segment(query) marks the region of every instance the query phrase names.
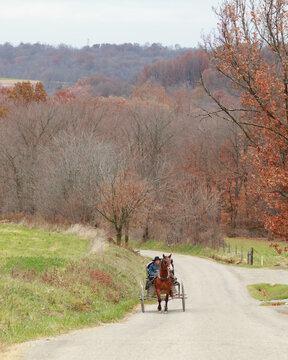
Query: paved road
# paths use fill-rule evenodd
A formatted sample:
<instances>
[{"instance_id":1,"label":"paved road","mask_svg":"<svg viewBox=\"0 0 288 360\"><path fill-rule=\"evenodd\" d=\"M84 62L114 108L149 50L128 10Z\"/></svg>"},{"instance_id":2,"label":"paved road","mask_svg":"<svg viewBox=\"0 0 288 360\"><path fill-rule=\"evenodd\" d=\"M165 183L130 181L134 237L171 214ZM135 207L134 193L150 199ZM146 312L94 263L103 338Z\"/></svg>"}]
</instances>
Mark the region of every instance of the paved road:
<instances>
[{"instance_id":1,"label":"paved road","mask_svg":"<svg viewBox=\"0 0 288 360\"><path fill-rule=\"evenodd\" d=\"M31 346L24 353L25 360L126 360L157 360L161 359L194 360L245 360L249 359L258 360L288 360L288 316L271 307L260 307L256 300L252 299L246 290L246 284L262 281L288 284L288 272L283 270L249 269L237 268L218 264L208 260L181 255L173 255L177 277L183 280L188 298L186 302L186 313L182 312L181 300L176 300L169 302L169 312L165 314L156 312L156 305L148 305L144 314L139 311L126 321L97 328L76 332L72 334L47 340L31 342ZM142 251L146 255L155 256L154 252Z\"/></svg>"}]
</instances>

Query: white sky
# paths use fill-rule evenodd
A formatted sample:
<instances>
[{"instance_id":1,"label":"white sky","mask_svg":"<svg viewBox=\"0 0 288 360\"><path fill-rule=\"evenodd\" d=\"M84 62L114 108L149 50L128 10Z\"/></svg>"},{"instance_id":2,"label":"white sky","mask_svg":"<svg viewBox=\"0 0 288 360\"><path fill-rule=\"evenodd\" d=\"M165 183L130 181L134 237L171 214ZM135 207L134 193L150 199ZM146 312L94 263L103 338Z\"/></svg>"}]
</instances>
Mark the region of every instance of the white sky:
<instances>
[{"instance_id":1,"label":"white sky","mask_svg":"<svg viewBox=\"0 0 288 360\"><path fill-rule=\"evenodd\" d=\"M221 1L215 0L101 0L0 0L0 43L9 42L14 45L24 42L34 43L38 42L52 45L65 44L75 47L81 47L88 44L92 45L98 43L138 43L142 45L146 43L160 43L167 46L178 44L184 47L196 47L201 40L201 33L209 34L216 25L216 18L211 6L217 7Z\"/></svg>"}]
</instances>

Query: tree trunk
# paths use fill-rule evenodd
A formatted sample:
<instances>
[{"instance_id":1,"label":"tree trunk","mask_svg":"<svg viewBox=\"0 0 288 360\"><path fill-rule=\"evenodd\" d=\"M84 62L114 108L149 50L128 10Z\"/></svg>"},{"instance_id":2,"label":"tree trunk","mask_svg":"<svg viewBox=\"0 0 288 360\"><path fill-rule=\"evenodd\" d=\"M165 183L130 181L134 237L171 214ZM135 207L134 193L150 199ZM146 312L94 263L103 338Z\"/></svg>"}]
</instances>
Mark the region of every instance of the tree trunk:
<instances>
[{"instance_id":1,"label":"tree trunk","mask_svg":"<svg viewBox=\"0 0 288 360\"><path fill-rule=\"evenodd\" d=\"M122 226L120 227L116 227L116 241L117 245L121 246L119 245L121 245L122 237Z\"/></svg>"},{"instance_id":2,"label":"tree trunk","mask_svg":"<svg viewBox=\"0 0 288 360\"><path fill-rule=\"evenodd\" d=\"M125 247L129 246L128 245L129 239L129 223L126 223L125 226Z\"/></svg>"},{"instance_id":3,"label":"tree trunk","mask_svg":"<svg viewBox=\"0 0 288 360\"><path fill-rule=\"evenodd\" d=\"M147 223L146 225L143 233L142 240L144 242L146 242L148 240L149 234L149 228Z\"/></svg>"}]
</instances>

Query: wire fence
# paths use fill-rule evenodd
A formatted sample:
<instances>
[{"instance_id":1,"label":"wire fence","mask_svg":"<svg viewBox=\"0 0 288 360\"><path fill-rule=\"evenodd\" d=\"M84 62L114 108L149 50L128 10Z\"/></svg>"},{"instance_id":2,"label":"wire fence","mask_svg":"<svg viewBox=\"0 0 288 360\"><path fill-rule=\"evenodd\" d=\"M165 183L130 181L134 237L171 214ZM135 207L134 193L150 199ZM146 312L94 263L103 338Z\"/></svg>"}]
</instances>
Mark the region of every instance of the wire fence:
<instances>
[{"instance_id":1,"label":"wire fence","mask_svg":"<svg viewBox=\"0 0 288 360\"><path fill-rule=\"evenodd\" d=\"M223 253L238 258L241 263L246 263L250 265L254 265L255 261L255 252L253 247L251 247L248 251L242 247L239 247L236 245L232 247L230 243L227 243L223 240L220 245L220 249L222 249ZM264 256L261 256L260 261L260 262L263 267L263 264Z\"/></svg>"}]
</instances>

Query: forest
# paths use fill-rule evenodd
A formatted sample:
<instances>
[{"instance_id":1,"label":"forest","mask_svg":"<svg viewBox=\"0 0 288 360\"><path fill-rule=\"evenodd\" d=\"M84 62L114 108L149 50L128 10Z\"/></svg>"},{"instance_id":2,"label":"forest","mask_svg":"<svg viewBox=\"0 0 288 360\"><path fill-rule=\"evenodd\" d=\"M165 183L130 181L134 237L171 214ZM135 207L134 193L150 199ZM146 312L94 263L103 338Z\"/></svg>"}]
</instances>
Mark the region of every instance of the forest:
<instances>
[{"instance_id":1,"label":"forest","mask_svg":"<svg viewBox=\"0 0 288 360\"><path fill-rule=\"evenodd\" d=\"M63 87L71 86L84 77L89 77L96 74L126 82L133 81L134 74L139 71L145 66L160 61L171 59L177 56L183 55L189 50L193 50L179 47L165 47L160 44L148 44L144 46L129 43L120 45L112 44L95 44L91 46L86 46L80 49L73 48L63 44L56 47L38 43L34 44L24 43L14 46L9 43L0 44L0 73L1 77L37 80L43 83L47 92L51 95L54 91Z\"/></svg>"},{"instance_id":2,"label":"forest","mask_svg":"<svg viewBox=\"0 0 288 360\"><path fill-rule=\"evenodd\" d=\"M223 235L263 236L276 241L288 240L288 60L287 34L282 31L288 27L285 12L285 2L263 1L264 5L247 12L245 0L225 3L217 14L221 25L214 39L207 38L202 49L168 49L157 45L148 47L103 45L77 51L64 47L56 50L48 46L24 44L14 48L7 44L0 46L0 76L24 76L22 66L33 69L26 75L45 82L50 80L71 83L48 95L41 81L35 87L28 81L16 83L13 88L2 88L0 96L0 189L0 210L3 217L25 214L63 223L88 223L97 227L104 227L116 237L118 244L129 241L129 236L144 239L155 238L171 243L186 243L216 247ZM100 52L100 56L94 65L88 66L89 54ZM276 242L272 244L278 252L287 251L287 247ZM121 50L127 62L121 61L114 67ZM62 74L60 79L61 66L72 70ZM43 71L36 68L34 61L40 61ZM44 63L45 53L52 55ZM101 63L109 64L109 68L101 67ZM12 68L20 72L12 74Z\"/></svg>"}]
</instances>

